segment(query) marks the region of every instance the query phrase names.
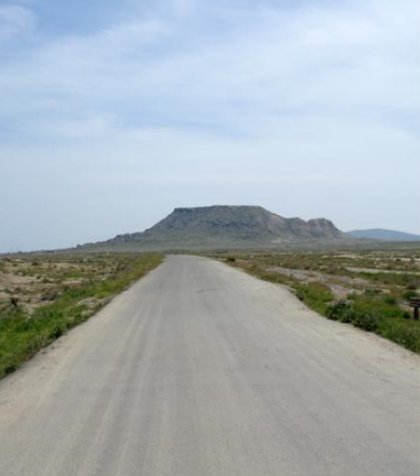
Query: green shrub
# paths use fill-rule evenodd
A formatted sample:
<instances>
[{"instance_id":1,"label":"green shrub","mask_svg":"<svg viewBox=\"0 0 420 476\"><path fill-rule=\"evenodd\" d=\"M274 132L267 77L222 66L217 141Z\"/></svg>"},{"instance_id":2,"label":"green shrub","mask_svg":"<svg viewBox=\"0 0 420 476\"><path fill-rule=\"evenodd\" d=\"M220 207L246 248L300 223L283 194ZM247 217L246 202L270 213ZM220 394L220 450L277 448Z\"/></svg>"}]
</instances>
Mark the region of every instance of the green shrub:
<instances>
[{"instance_id":1,"label":"green shrub","mask_svg":"<svg viewBox=\"0 0 420 476\"><path fill-rule=\"evenodd\" d=\"M364 294L365 296L370 297L372 298L377 296L377 295L381 294L381 290L378 289L368 288L366 290L365 288Z\"/></svg>"},{"instance_id":2,"label":"green shrub","mask_svg":"<svg viewBox=\"0 0 420 476\"><path fill-rule=\"evenodd\" d=\"M370 332L374 332L378 328L379 322L379 316L371 312L366 313L354 313L352 317L352 322L355 326Z\"/></svg>"},{"instance_id":3,"label":"green shrub","mask_svg":"<svg viewBox=\"0 0 420 476\"><path fill-rule=\"evenodd\" d=\"M344 323L350 323L358 327L371 332L376 330L379 322L379 318L377 314L371 310L357 310L351 303L344 301L339 301L338 303L328 306L325 315L330 319L337 320Z\"/></svg>"},{"instance_id":4,"label":"green shrub","mask_svg":"<svg viewBox=\"0 0 420 476\"><path fill-rule=\"evenodd\" d=\"M295 289L297 297L304 302L313 309L323 314L326 312L329 303L333 300L333 296L331 291L329 287L323 283L317 282L311 282L304 285L298 285Z\"/></svg>"},{"instance_id":5,"label":"green shrub","mask_svg":"<svg viewBox=\"0 0 420 476\"><path fill-rule=\"evenodd\" d=\"M333 320L337 320L343 322L351 322L352 318L352 309L351 304L346 301L341 300L337 303L328 306L325 313L326 317Z\"/></svg>"},{"instance_id":6,"label":"green shrub","mask_svg":"<svg viewBox=\"0 0 420 476\"><path fill-rule=\"evenodd\" d=\"M383 299L386 304L394 305L397 304L397 301L395 297L391 295L388 295L383 298Z\"/></svg>"},{"instance_id":7,"label":"green shrub","mask_svg":"<svg viewBox=\"0 0 420 476\"><path fill-rule=\"evenodd\" d=\"M51 289L46 291L40 296L41 301L53 301L57 298L59 294L57 290Z\"/></svg>"},{"instance_id":8,"label":"green shrub","mask_svg":"<svg viewBox=\"0 0 420 476\"><path fill-rule=\"evenodd\" d=\"M402 295L404 299L408 300L419 297L419 294L414 290L405 290Z\"/></svg>"}]
</instances>

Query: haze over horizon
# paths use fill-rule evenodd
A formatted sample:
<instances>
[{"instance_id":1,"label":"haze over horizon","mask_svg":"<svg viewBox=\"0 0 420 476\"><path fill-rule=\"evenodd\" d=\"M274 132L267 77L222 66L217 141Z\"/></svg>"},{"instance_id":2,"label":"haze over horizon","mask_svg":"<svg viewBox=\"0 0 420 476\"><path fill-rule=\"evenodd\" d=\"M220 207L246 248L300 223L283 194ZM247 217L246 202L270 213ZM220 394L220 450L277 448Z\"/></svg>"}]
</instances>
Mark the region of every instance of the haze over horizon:
<instances>
[{"instance_id":1,"label":"haze over horizon","mask_svg":"<svg viewBox=\"0 0 420 476\"><path fill-rule=\"evenodd\" d=\"M328 0L263 0L257 5L249 0L157 0L153 2L121 1L7 0L0 3L0 217L1 221L0 252L61 248L110 238L120 233L142 231L168 215L174 208L213 205L258 205L285 217L328 218L340 229L385 228L420 234L419 202L420 152L420 45L418 41L419 1L345 0L338 5Z\"/></svg>"}]
</instances>

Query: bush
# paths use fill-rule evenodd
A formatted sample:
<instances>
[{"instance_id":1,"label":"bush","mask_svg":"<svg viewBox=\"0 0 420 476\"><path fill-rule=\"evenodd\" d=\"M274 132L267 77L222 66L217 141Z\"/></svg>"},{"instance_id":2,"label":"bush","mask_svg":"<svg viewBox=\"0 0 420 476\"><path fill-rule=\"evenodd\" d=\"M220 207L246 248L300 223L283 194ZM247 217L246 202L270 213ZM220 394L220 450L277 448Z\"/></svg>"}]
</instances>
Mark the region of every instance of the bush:
<instances>
[{"instance_id":1,"label":"bush","mask_svg":"<svg viewBox=\"0 0 420 476\"><path fill-rule=\"evenodd\" d=\"M328 306L325 315L330 319L339 321L345 323L350 323L369 332L375 331L377 329L379 322L379 317L374 311L359 311L347 301L339 301L338 303Z\"/></svg>"},{"instance_id":2,"label":"bush","mask_svg":"<svg viewBox=\"0 0 420 476\"><path fill-rule=\"evenodd\" d=\"M333 320L337 320L341 322L351 322L352 318L352 309L351 304L346 301L341 300L338 303L328 306L325 313L326 317Z\"/></svg>"},{"instance_id":3,"label":"bush","mask_svg":"<svg viewBox=\"0 0 420 476\"><path fill-rule=\"evenodd\" d=\"M397 301L395 297L391 295L388 295L384 297L383 300L386 304L394 305L397 304Z\"/></svg>"},{"instance_id":4,"label":"bush","mask_svg":"<svg viewBox=\"0 0 420 476\"><path fill-rule=\"evenodd\" d=\"M296 288L296 294L299 299L316 311L322 314L325 314L329 303L333 300L333 296L331 291L329 287L323 283L317 282L311 282L304 285L298 285Z\"/></svg>"},{"instance_id":5,"label":"bush","mask_svg":"<svg viewBox=\"0 0 420 476\"><path fill-rule=\"evenodd\" d=\"M51 289L44 292L40 297L41 301L54 301L58 296L59 295L57 290L55 290Z\"/></svg>"},{"instance_id":6,"label":"bush","mask_svg":"<svg viewBox=\"0 0 420 476\"><path fill-rule=\"evenodd\" d=\"M365 330L369 332L373 332L377 330L379 324L379 320L378 316L373 313L369 312L364 314L356 313L352 316L352 322L355 326Z\"/></svg>"},{"instance_id":7,"label":"bush","mask_svg":"<svg viewBox=\"0 0 420 476\"><path fill-rule=\"evenodd\" d=\"M404 291L403 296L404 299L409 300L411 299L420 297L416 291L417 290L406 289L408 290Z\"/></svg>"},{"instance_id":8,"label":"bush","mask_svg":"<svg viewBox=\"0 0 420 476\"><path fill-rule=\"evenodd\" d=\"M366 297L370 297L372 298L377 296L382 293L381 292L379 289L366 288L368 289L365 289L364 294Z\"/></svg>"}]
</instances>

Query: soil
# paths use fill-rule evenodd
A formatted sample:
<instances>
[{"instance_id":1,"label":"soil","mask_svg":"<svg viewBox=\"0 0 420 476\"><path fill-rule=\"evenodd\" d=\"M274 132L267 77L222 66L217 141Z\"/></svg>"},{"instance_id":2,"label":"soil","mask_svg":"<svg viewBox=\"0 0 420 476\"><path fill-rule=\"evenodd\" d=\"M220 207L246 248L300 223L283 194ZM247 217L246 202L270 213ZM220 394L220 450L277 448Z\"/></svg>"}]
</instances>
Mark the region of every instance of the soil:
<instances>
[{"instance_id":1,"label":"soil","mask_svg":"<svg viewBox=\"0 0 420 476\"><path fill-rule=\"evenodd\" d=\"M269 271L274 271L297 279L304 282L312 282L317 281L328 285L336 299L345 299L349 293L361 293L365 287L369 287L369 281L361 278L353 278L345 276L338 276L319 272L285 268L281 267L271 267L266 269Z\"/></svg>"}]
</instances>

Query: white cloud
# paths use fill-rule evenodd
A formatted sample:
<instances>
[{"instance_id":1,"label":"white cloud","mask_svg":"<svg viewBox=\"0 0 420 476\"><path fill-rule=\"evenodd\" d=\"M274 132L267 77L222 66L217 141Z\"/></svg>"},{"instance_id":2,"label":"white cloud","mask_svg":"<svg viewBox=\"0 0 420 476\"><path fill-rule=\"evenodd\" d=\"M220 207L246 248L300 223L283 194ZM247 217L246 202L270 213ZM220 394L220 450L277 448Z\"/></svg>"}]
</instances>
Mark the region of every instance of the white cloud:
<instances>
[{"instance_id":1,"label":"white cloud","mask_svg":"<svg viewBox=\"0 0 420 476\"><path fill-rule=\"evenodd\" d=\"M13 37L31 32L34 28L35 22L35 15L27 8L21 6L11 5L0 5L0 43Z\"/></svg>"},{"instance_id":2,"label":"white cloud","mask_svg":"<svg viewBox=\"0 0 420 476\"><path fill-rule=\"evenodd\" d=\"M399 22L394 25L390 17L368 5L363 10L299 10L285 13L271 10L254 15L252 27L232 24L230 33L220 41L198 36L199 48L194 47L196 32L189 32L192 26L187 23L185 37L191 35L191 45L177 47L180 26L157 20L119 25L87 37L63 39L45 47L33 57L30 76L21 73L28 65L16 65L5 82L12 90L20 87L49 97L68 96L71 103L82 108L87 96L95 108L122 108L135 104L146 110L156 107L161 116L167 103L168 117L183 111L193 119L203 117L239 119L234 115L240 101L242 108L272 110L308 107L350 108L382 105L388 107L411 107L420 103L414 89L420 74L418 65L400 53L419 49L413 36L404 34L391 45L389 40L400 27ZM406 30L415 30L414 18L407 18ZM239 122L244 117L240 109ZM404 10L404 2L397 9Z\"/></svg>"}]
</instances>

